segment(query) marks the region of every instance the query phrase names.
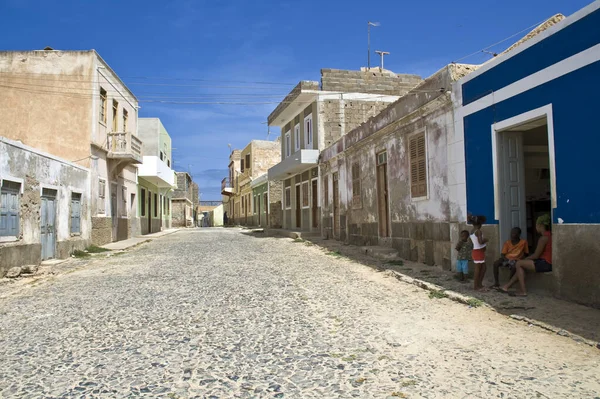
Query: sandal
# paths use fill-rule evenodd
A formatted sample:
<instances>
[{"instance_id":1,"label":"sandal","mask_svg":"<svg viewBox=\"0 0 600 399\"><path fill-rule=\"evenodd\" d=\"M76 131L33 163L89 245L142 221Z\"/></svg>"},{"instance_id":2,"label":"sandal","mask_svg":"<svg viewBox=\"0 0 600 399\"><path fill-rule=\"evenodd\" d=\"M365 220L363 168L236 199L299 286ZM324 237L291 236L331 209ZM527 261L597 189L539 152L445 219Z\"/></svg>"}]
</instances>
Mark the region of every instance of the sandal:
<instances>
[{"instance_id":1,"label":"sandal","mask_svg":"<svg viewBox=\"0 0 600 399\"><path fill-rule=\"evenodd\" d=\"M514 297L527 297L527 294L519 293L515 292L512 292L508 293L509 296Z\"/></svg>"}]
</instances>

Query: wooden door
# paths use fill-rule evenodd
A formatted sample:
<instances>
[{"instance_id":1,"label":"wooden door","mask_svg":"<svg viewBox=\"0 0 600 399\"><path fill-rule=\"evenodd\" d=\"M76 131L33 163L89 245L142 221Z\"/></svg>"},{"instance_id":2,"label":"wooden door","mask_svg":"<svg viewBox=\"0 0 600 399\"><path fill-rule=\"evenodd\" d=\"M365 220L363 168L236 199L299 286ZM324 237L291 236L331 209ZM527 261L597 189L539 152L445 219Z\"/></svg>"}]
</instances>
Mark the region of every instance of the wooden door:
<instances>
[{"instance_id":1,"label":"wooden door","mask_svg":"<svg viewBox=\"0 0 600 399\"><path fill-rule=\"evenodd\" d=\"M500 227L501 237L510 237L510 230L514 227L520 227L523 231L527 231L526 220L526 206L524 176L524 157L522 132L506 132L501 134L502 140L502 188L502 199Z\"/></svg>"},{"instance_id":2,"label":"wooden door","mask_svg":"<svg viewBox=\"0 0 600 399\"><path fill-rule=\"evenodd\" d=\"M296 202L296 226L297 228L301 228L301 216L302 218L301 211L301 185L296 185L296 196L295 194Z\"/></svg>"},{"instance_id":3,"label":"wooden door","mask_svg":"<svg viewBox=\"0 0 600 399\"><path fill-rule=\"evenodd\" d=\"M377 185L378 205L379 227L379 233L380 237L389 237L389 208L387 182L387 153L382 153L377 155Z\"/></svg>"},{"instance_id":4,"label":"wooden door","mask_svg":"<svg viewBox=\"0 0 600 399\"><path fill-rule=\"evenodd\" d=\"M333 222L332 220L333 226L333 237L339 237L339 186L338 177L339 177L338 173L334 173L333 176Z\"/></svg>"},{"instance_id":5,"label":"wooden door","mask_svg":"<svg viewBox=\"0 0 600 399\"><path fill-rule=\"evenodd\" d=\"M318 221L318 184L317 180L313 180L312 183L311 191L312 195L312 226L313 228L317 228L319 224Z\"/></svg>"}]
</instances>

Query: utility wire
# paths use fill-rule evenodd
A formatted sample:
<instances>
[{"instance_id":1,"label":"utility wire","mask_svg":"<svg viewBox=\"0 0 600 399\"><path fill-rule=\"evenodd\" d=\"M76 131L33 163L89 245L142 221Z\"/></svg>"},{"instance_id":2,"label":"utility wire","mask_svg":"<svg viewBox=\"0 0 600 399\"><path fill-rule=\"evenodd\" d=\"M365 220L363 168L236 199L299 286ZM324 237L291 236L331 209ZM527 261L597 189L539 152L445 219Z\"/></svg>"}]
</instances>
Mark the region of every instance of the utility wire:
<instances>
[{"instance_id":1,"label":"utility wire","mask_svg":"<svg viewBox=\"0 0 600 399\"><path fill-rule=\"evenodd\" d=\"M462 60L473 56L486 51L487 50L515 37L540 25L544 23L547 19L544 19L544 20L531 26L520 31L508 37L497 42L482 49L465 56L457 59L454 61L451 62L453 63L457 63L457 62Z\"/></svg>"}]
</instances>

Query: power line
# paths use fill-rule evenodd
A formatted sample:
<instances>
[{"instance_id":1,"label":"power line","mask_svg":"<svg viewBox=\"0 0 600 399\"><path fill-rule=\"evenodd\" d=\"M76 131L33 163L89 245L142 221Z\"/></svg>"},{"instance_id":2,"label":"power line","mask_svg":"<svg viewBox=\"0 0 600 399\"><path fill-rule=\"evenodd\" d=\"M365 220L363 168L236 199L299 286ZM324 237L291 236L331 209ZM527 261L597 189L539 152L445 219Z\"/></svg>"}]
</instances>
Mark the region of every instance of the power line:
<instances>
[{"instance_id":1,"label":"power line","mask_svg":"<svg viewBox=\"0 0 600 399\"><path fill-rule=\"evenodd\" d=\"M225 87L232 88L254 88L258 85L275 86L294 86L294 84L286 83L244 81L225 81L204 79L184 78L165 78L165 80L190 81L198 81L212 83L238 83L243 84L254 85L256 86L224 86L220 85L216 86L210 85L185 85L166 83L136 82L129 82L126 84L140 85L186 87L216 87L221 88ZM27 76L19 79L38 80L55 80L63 82L86 83L106 83L104 82L75 79L68 79L73 77L55 74L25 73L6 71L0 71L0 75L3 74L15 76ZM264 87L263 89L282 89L278 88ZM144 78L149 80L150 78Z\"/></svg>"},{"instance_id":2,"label":"power line","mask_svg":"<svg viewBox=\"0 0 600 399\"><path fill-rule=\"evenodd\" d=\"M544 19L544 20L531 26L520 31L508 37L497 42L482 49L465 56L457 59L454 61L451 62L453 63L457 63L457 62L462 60L468 58L485 51L502 43L517 36L538 26L544 23L547 19Z\"/></svg>"}]
</instances>

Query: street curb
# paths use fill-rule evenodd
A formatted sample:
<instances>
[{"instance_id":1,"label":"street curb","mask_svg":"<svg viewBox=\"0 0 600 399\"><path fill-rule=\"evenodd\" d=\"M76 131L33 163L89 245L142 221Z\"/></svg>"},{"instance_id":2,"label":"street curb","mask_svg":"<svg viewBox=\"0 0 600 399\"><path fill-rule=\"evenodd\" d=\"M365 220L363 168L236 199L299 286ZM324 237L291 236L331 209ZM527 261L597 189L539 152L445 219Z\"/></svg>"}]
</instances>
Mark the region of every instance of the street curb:
<instances>
[{"instance_id":1,"label":"street curb","mask_svg":"<svg viewBox=\"0 0 600 399\"><path fill-rule=\"evenodd\" d=\"M463 295L459 293L453 291L447 290L443 287L421 280L411 277L405 275L393 270L389 269L383 269L392 273L396 279L403 282L414 285L420 288L424 289L428 291L441 291L445 293L450 300L464 304L472 307L471 302L481 303L480 307L486 307L494 311L496 310L485 302L473 297Z\"/></svg>"},{"instance_id":2,"label":"street curb","mask_svg":"<svg viewBox=\"0 0 600 399\"><path fill-rule=\"evenodd\" d=\"M484 301L458 293L453 291L447 290L440 286L417 279L404 275L396 271L386 268L385 270L392 273L394 277L403 282L414 285L428 291L443 291L450 300L470 306L472 305L468 302L471 300L477 301L481 303L481 307L485 307L495 312L498 312L493 307ZM569 338L579 343L585 344L595 348L600 349L600 342L589 340L580 336L537 320L528 318L524 316L514 314L509 316L511 319L523 322L557 334L558 335Z\"/></svg>"}]
</instances>

